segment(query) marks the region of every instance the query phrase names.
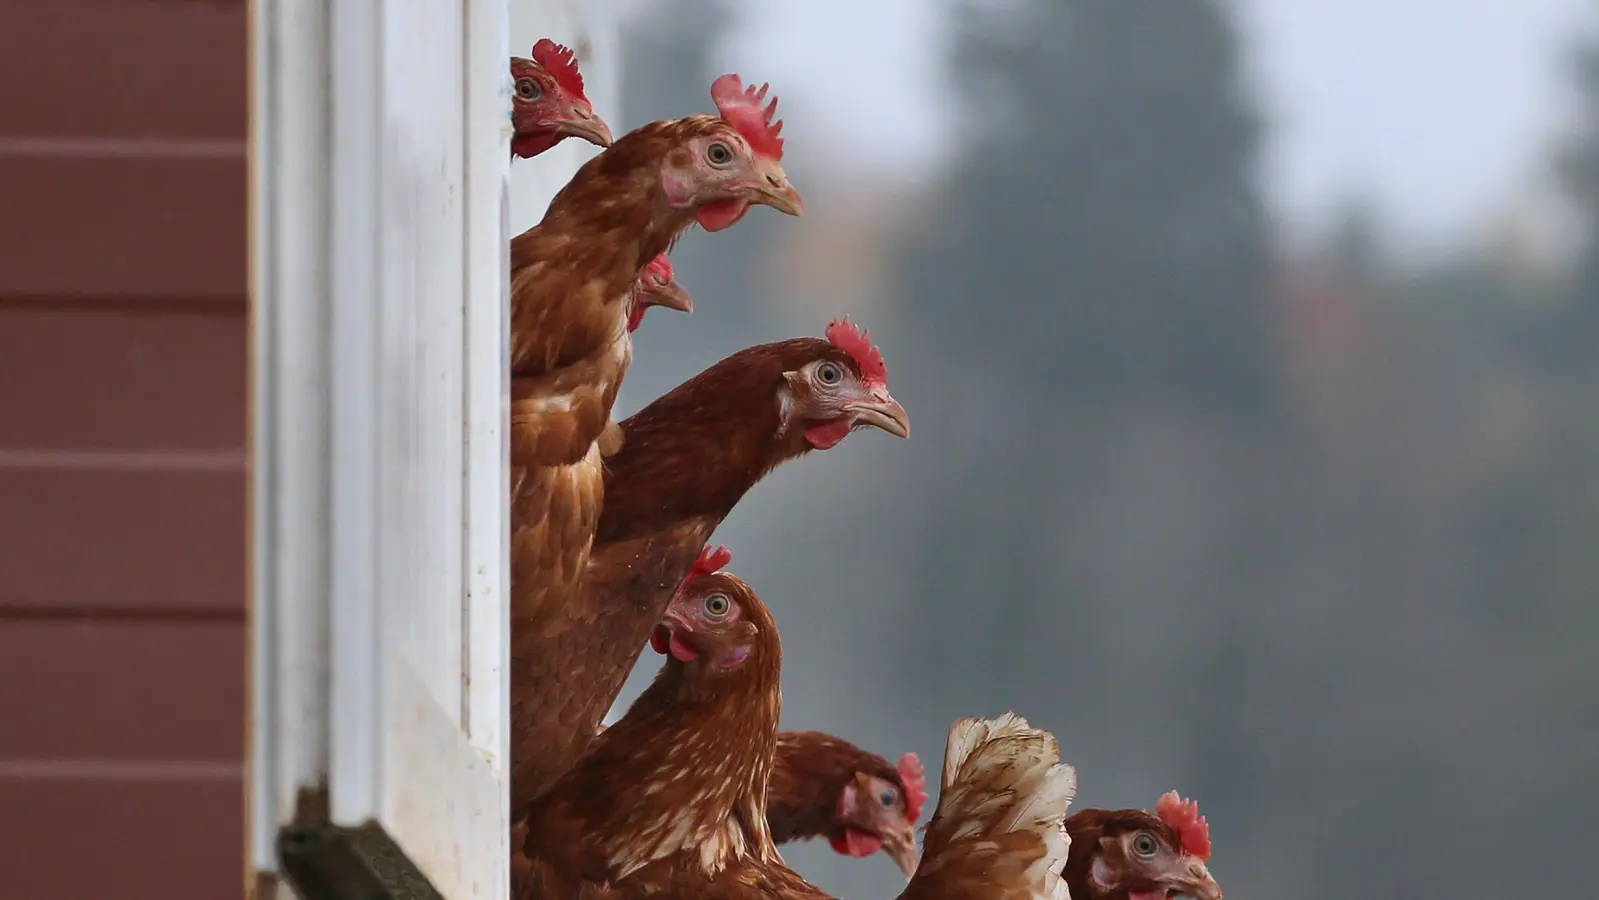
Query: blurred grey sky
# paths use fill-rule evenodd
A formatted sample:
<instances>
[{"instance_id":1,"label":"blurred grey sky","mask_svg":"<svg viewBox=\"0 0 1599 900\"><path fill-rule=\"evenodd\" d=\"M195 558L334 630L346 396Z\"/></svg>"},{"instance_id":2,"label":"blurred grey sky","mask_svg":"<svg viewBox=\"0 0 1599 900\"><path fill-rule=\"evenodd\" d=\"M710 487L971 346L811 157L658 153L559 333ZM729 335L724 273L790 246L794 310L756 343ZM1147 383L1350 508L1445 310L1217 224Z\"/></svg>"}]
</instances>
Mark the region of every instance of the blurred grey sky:
<instances>
[{"instance_id":1,"label":"blurred grey sky","mask_svg":"<svg viewBox=\"0 0 1599 900\"><path fill-rule=\"evenodd\" d=\"M1566 96L1551 54L1568 43L1586 3L1582 0L1237 0L1244 11L1256 91L1278 126L1266 162L1273 204L1296 230L1315 226L1330 199L1349 189L1368 188L1381 198L1403 243L1423 250L1470 236L1469 226L1502 207L1533 180L1535 165L1558 127ZM817 121L873 166L911 178L938 162L941 149L949 140L942 101L948 89L934 57L944 38L943 4L919 0L790 0L746 5L736 38L724 50L727 64L778 86L793 122L789 134L800 137Z\"/></svg>"}]
</instances>

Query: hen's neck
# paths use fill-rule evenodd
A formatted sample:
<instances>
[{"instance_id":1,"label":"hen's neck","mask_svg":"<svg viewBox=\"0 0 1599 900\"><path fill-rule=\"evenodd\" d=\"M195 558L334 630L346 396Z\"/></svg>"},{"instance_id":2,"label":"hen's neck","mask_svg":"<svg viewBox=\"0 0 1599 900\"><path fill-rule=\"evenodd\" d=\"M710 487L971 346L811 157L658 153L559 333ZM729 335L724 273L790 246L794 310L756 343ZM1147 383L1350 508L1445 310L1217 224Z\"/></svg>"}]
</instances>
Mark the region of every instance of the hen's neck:
<instances>
[{"instance_id":1,"label":"hen's neck","mask_svg":"<svg viewBox=\"0 0 1599 900\"><path fill-rule=\"evenodd\" d=\"M776 763L767 798L767 818L774 842L781 844L807 840L828 835L836 812L836 800L830 801L819 787L781 779L782 764Z\"/></svg>"},{"instance_id":2,"label":"hen's neck","mask_svg":"<svg viewBox=\"0 0 1599 900\"><path fill-rule=\"evenodd\" d=\"M843 827L838 818L838 799L857 772L865 772L899 785L897 770L886 760L833 736L813 731L792 731L779 733L768 800L768 819L778 844L827 836Z\"/></svg>"},{"instance_id":3,"label":"hen's neck","mask_svg":"<svg viewBox=\"0 0 1599 900\"><path fill-rule=\"evenodd\" d=\"M676 388L621 424L625 437L622 451L606 460L606 501L594 540L597 545L662 531L690 518L702 517L719 521L775 466L810 451L800 428L784 428L778 395L784 372L816 354L820 341L800 339L741 351Z\"/></svg>"},{"instance_id":4,"label":"hen's neck","mask_svg":"<svg viewBox=\"0 0 1599 900\"><path fill-rule=\"evenodd\" d=\"M692 211L673 208L666 203L659 185L658 165L647 162L631 167L616 166L603 154L587 163L552 200L539 224L511 239L511 276L554 254L566 257L588 270L599 272L602 266L615 265L632 270L623 283L629 291L646 263L669 249L692 222Z\"/></svg>"},{"instance_id":5,"label":"hen's neck","mask_svg":"<svg viewBox=\"0 0 1599 900\"><path fill-rule=\"evenodd\" d=\"M766 819L767 792L781 711L780 650L761 646L736 671L707 673L670 659L624 717L599 737L591 753L606 757L624 751L636 796L630 799L632 825L623 834L612 830L612 863L619 879L629 870L680 851L711 876L735 860L751 858L770 863L780 859ZM772 646L776 643L775 630L764 628Z\"/></svg>"},{"instance_id":6,"label":"hen's neck","mask_svg":"<svg viewBox=\"0 0 1599 900\"><path fill-rule=\"evenodd\" d=\"M639 268L669 248L693 220L693 210L668 205L661 184L661 165L678 141L679 123L665 121L652 123L623 136L610 147L585 163L551 200L538 226L512 239L512 272L517 271L518 249L537 243L533 233L558 231L595 238L608 237L638 248Z\"/></svg>"},{"instance_id":7,"label":"hen's neck","mask_svg":"<svg viewBox=\"0 0 1599 900\"><path fill-rule=\"evenodd\" d=\"M607 151L588 161L553 199L539 224L512 239L510 246L512 369L516 375L538 375L592 355L598 347L625 339L628 304L641 271L649 261L667 250L693 220L693 212L667 205L660 184L660 164L664 156L660 138L642 130L625 136Z\"/></svg>"}]
</instances>

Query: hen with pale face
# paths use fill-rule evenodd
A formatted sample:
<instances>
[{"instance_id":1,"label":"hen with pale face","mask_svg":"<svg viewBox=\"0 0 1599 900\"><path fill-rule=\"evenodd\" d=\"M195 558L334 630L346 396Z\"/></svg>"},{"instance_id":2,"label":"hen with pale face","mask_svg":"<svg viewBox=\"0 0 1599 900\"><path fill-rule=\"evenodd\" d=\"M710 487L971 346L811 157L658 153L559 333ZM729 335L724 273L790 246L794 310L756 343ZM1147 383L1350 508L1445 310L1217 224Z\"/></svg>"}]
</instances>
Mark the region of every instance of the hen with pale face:
<instances>
[{"instance_id":1,"label":"hen with pale face","mask_svg":"<svg viewBox=\"0 0 1599 900\"><path fill-rule=\"evenodd\" d=\"M888 392L886 367L877 348L871 346L869 333L855 328L846 319L830 324L827 334L829 341L846 352L855 363L854 369L835 359L819 359L784 373L784 384L780 394L782 428L787 429L794 423L803 423L805 441L814 449L823 450L833 447L857 427L875 427L901 438L910 436L909 414Z\"/></svg>"},{"instance_id":2,"label":"hen with pale face","mask_svg":"<svg viewBox=\"0 0 1599 900\"><path fill-rule=\"evenodd\" d=\"M1065 824L1072 840L1065 875L1074 900L1175 900L1180 897L1195 900L1222 900L1224 893L1206 866L1211 852L1207 824L1198 814L1198 805L1170 793L1162 797L1155 814L1136 809L1114 810L1088 809L1071 816Z\"/></svg>"},{"instance_id":3,"label":"hen with pale face","mask_svg":"<svg viewBox=\"0 0 1599 900\"><path fill-rule=\"evenodd\" d=\"M661 623L651 635L652 648L683 663L700 663L699 669L715 672L735 669L750 657L760 630L746 610L750 590L742 581L727 573L712 573L690 579L669 605Z\"/></svg>"},{"instance_id":4,"label":"hen with pale face","mask_svg":"<svg viewBox=\"0 0 1599 900\"><path fill-rule=\"evenodd\" d=\"M739 221L753 204L767 205L793 217L803 214L803 202L781 165L783 151L782 122L775 119L777 99L762 107L769 86L744 88L739 75L727 74L714 81L711 94L720 114L720 119L704 119L704 127L671 151L661 167L661 188L669 207L693 210L697 224L709 232L724 230Z\"/></svg>"},{"instance_id":5,"label":"hen with pale face","mask_svg":"<svg viewBox=\"0 0 1599 900\"><path fill-rule=\"evenodd\" d=\"M583 81L572 50L545 38L534 45L531 58L510 57L510 72L513 82L512 120L514 132L511 144L513 156L531 158L548 150L567 137L577 137L602 147L609 147L614 141L609 127L594 111L584 92Z\"/></svg>"},{"instance_id":6,"label":"hen with pale face","mask_svg":"<svg viewBox=\"0 0 1599 900\"><path fill-rule=\"evenodd\" d=\"M843 789L838 800L836 829L828 837L829 843L836 852L853 857L866 857L881 851L890 857L908 878L915 873L919 854L916 837L917 821L925 795L909 797L894 783L881 777L858 771ZM920 763L916 762L916 771L920 773Z\"/></svg>"}]
</instances>

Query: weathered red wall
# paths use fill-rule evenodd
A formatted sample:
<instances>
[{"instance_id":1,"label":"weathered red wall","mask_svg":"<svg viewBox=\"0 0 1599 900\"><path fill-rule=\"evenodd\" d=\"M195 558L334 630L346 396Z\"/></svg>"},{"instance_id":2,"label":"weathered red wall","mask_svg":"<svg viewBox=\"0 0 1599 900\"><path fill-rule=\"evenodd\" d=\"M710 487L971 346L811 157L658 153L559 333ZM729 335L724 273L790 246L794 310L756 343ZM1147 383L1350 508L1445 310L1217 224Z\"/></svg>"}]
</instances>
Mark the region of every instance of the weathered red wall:
<instances>
[{"instance_id":1,"label":"weathered red wall","mask_svg":"<svg viewBox=\"0 0 1599 900\"><path fill-rule=\"evenodd\" d=\"M0 0L0 402L0 896L8 900L227 898L241 893L244 675L247 127L246 4L163 0Z\"/></svg>"}]
</instances>

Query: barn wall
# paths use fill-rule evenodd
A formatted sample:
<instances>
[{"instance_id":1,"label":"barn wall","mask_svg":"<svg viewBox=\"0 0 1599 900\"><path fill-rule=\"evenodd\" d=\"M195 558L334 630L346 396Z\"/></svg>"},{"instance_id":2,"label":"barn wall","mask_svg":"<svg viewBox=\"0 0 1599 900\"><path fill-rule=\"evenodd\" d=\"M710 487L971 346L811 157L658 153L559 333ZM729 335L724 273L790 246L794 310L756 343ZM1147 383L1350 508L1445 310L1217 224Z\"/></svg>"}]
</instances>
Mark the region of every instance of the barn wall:
<instances>
[{"instance_id":1,"label":"barn wall","mask_svg":"<svg viewBox=\"0 0 1599 900\"><path fill-rule=\"evenodd\" d=\"M0 517L0 896L17 900L218 898L238 895L242 868L246 358L246 19L244 3L144 0L0 0L0 160Z\"/></svg>"}]
</instances>

